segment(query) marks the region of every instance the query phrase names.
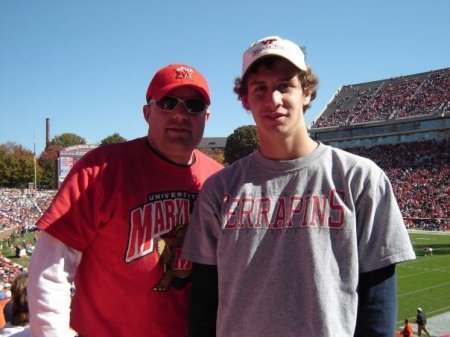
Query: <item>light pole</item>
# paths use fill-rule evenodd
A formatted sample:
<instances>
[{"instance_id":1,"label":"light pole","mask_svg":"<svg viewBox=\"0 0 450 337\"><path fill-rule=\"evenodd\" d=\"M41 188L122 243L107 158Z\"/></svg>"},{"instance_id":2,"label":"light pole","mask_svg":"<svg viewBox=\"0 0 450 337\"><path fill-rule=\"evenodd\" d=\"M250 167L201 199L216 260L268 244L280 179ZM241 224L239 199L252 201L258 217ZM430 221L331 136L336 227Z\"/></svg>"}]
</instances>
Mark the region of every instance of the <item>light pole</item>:
<instances>
[{"instance_id":1,"label":"light pole","mask_svg":"<svg viewBox=\"0 0 450 337\"><path fill-rule=\"evenodd\" d=\"M34 146L33 153L34 169L34 190L37 190L37 178L36 157L36 141L34 136Z\"/></svg>"}]
</instances>

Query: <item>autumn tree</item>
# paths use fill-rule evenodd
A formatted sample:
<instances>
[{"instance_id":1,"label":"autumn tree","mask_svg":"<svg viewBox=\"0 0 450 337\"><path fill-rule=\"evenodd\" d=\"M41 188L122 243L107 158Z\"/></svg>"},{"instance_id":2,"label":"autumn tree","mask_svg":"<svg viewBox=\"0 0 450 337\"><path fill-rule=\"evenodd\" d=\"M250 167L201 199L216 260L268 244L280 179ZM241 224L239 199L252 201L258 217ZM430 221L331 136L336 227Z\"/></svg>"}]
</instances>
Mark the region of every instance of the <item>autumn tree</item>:
<instances>
[{"instance_id":1,"label":"autumn tree","mask_svg":"<svg viewBox=\"0 0 450 337\"><path fill-rule=\"evenodd\" d=\"M12 188L27 188L29 183L34 181L35 167L34 160L34 156L32 152L13 142L8 142L8 143L0 145L0 186ZM37 177L41 176L42 172L41 168L36 165L36 173Z\"/></svg>"},{"instance_id":2,"label":"autumn tree","mask_svg":"<svg viewBox=\"0 0 450 337\"><path fill-rule=\"evenodd\" d=\"M57 184L56 180L57 170L56 163L59 151L65 147L58 145L49 145L42 153L39 157L38 160L39 165L42 167L43 171L42 179L38 185L40 188L49 189L57 189Z\"/></svg>"},{"instance_id":3,"label":"autumn tree","mask_svg":"<svg viewBox=\"0 0 450 337\"><path fill-rule=\"evenodd\" d=\"M38 161L39 165L43 168L43 174L40 183L39 187L49 189L57 189L57 168L56 164L58 156L59 151L63 149L71 146L80 145L86 144L86 140L83 138L73 133L63 133L56 136L51 140L49 144L39 157Z\"/></svg>"},{"instance_id":4,"label":"autumn tree","mask_svg":"<svg viewBox=\"0 0 450 337\"><path fill-rule=\"evenodd\" d=\"M214 149L208 148L200 148L199 150L203 152L205 154L209 156L219 163L223 164L225 163L224 154L224 150L220 148L212 148Z\"/></svg>"},{"instance_id":5,"label":"autumn tree","mask_svg":"<svg viewBox=\"0 0 450 337\"><path fill-rule=\"evenodd\" d=\"M239 159L251 153L257 149L259 144L257 136L257 130L255 125L245 125L247 126L242 126L234 130L234 131L231 135L227 137L224 153L225 162L230 164Z\"/></svg>"}]
</instances>

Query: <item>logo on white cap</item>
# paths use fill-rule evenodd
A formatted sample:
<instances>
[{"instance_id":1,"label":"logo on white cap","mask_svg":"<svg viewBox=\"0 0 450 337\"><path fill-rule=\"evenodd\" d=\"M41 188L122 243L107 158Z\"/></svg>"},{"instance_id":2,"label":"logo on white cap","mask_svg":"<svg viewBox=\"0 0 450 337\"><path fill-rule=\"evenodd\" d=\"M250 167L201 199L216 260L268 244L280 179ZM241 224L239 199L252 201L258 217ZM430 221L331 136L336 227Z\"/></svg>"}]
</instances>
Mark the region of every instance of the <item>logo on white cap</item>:
<instances>
[{"instance_id":1,"label":"logo on white cap","mask_svg":"<svg viewBox=\"0 0 450 337\"><path fill-rule=\"evenodd\" d=\"M277 36L270 36L259 40L254 43L244 52L243 59L241 78L245 75L246 72L253 63L262 57L269 56L277 56L282 57L289 61L301 70L306 71L307 67L305 61L305 57L303 52L299 46L290 40L283 39Z\"/></svg>"}]
</instances>

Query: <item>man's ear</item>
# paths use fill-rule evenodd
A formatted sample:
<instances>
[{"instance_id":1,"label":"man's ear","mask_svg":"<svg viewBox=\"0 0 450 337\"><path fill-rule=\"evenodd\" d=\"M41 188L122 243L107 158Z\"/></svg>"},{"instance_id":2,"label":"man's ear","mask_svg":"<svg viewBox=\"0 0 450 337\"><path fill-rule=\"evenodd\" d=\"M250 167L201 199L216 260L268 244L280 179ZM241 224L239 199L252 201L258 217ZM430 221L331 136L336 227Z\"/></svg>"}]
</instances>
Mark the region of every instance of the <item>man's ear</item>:
<instances>
[{"instance_id":1,"label":"man's ear","mask_svg":"<svg viewBox=\"0 0 450 337\"><path fill-rule=\"evenodd\" d=\"M144 118L147 122L148 123L149 123L150 107L149 105L144 105L143 108L143 112Z\"/></svg>"},{"instance_id":2,"label":"man's ear","mask_svg":"<svg viewBox=\"0 0 450 337\"><path fill-rule=\"evenodd\" d=\"M209 119L211 114L210 110L207 110L205 116L205 121L207 122Z\"/></svg>"},{"instance_id":3,"label":"man's ear","mask_svg":"<svg viewBox=\"0 0 450 337\"><path fill-rule=\"evenodd\" d=\"M303 89L304 100L303 105L304 106L308 105L309 103L310 105L311 99L311 90L309 89Z\"/></svg>"},{"instance_id":4,"label":"man's ear","mask_svg":"<svg viewBox=\"0 0 450 337\"><path fill-rule=\"evenodd\" d=\"M241 101L243 106L245 110L250 111L250 107L248 101L248 97L247 95L243 95L241 98Z\"/></svg>"}]
</instances>

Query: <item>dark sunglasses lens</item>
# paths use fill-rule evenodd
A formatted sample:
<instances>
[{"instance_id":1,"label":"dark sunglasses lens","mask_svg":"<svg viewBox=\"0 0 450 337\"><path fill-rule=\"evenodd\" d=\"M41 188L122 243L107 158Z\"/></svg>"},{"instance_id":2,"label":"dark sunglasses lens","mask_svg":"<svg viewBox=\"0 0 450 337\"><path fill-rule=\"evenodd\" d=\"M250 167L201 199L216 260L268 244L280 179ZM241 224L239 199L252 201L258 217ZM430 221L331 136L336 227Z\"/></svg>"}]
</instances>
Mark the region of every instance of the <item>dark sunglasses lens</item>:
<instances>
[{"instance_id":1,"label":"dark sunglasses lens","mask_svg":"<svg viewBox=\"0 0 450 337\"><path fill-rule=\"evenodd\" d=\"M175 109L178 103L178 101L176 98L167 96L163 96L159 101L156 101L156 106L161 109L164 110L171 111Z\"/></svg>"},{"instance_id":2,"label":"dark sunglasses lens","mask_svg":"<svg viewBox=\"0 0 450 337\"><path fill-rule=\"evenodd\" d=\"M206 110L206 105L204 101L200 99L192 98L194 99L186 99L185 101L185 105L187 109L188 113L198 113L202 112Z\"/></svg>"}]
</instances>

